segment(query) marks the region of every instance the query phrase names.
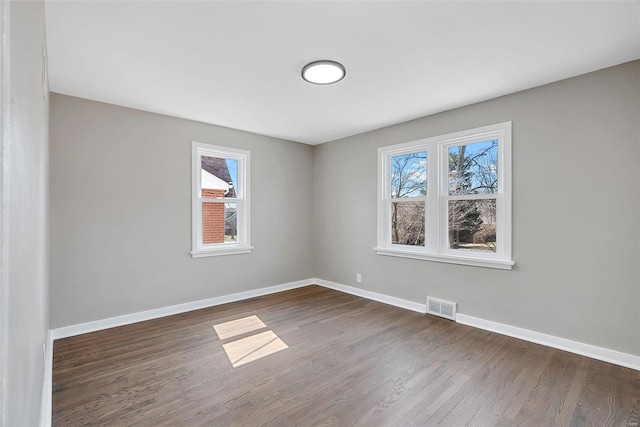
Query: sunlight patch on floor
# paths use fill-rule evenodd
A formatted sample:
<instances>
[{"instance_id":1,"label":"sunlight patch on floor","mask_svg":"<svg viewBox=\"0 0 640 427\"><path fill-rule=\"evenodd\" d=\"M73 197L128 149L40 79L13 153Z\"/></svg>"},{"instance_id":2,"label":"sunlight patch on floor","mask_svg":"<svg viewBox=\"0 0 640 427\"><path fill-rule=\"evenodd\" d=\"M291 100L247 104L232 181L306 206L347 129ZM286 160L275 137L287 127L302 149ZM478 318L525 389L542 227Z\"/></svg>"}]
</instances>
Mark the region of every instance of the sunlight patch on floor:
<instances>
[{"instance_id":1,"label":"sunlight patch on floor","mask_svg":"<svg viewBox=\"0 0 640 427\"><path fill-rule=\"evenodd\" d=\"M220 339L223 340L239 335L266 327L266 325L255 315L219 324L213 326Z\"/></svg>"},{"instance_id":2,"label":"sunlight patch on floor","mask_svg":"<svg viewBox=\"0 0 640 427\"><path fill-rule=\"evenodd\" d=\"M223 344L223 347L231 364L235 368L262 358L280 351L289 348L273 331L269 330ZM221 341L261 329L268 327L255 315L215 325L213 327Z\"/></svg>"},{"instance_id":3,"label":"sunlight patch on floor","mask_svg":"<svg viewBox=\"0 0 640 427\"><path fill-rule=\"evenodd\" d=\"M233 367L238 367L277 352L289 348L274 332L269 330L265 332L228 343L223 345L223 347Z\"/></svg>"}]
</instances>

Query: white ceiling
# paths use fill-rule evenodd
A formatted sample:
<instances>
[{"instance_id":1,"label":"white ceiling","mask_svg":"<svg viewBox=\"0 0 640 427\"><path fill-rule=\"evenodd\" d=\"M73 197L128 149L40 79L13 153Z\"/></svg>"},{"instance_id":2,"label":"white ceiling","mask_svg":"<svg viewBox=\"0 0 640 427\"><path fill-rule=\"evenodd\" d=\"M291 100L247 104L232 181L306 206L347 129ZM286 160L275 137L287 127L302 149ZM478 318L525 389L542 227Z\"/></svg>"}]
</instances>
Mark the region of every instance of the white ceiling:
<instances>
[{"instance_id":1,"label":"white ceiling","mask_svg":"<svg viewBox=\"0 0 640 427\"><path fill-rule=\"evenodd\" d=\"M50 86L52 91L311 144L317 144L488 99L640 58L640 1L608 2L486 2L348 1L342 2L194 1L46 1ZM332 86L313 86L300 79L300 70L307 62L326 58L343 63L347 70L346 79Z\"/></svg>"}]
</instances>

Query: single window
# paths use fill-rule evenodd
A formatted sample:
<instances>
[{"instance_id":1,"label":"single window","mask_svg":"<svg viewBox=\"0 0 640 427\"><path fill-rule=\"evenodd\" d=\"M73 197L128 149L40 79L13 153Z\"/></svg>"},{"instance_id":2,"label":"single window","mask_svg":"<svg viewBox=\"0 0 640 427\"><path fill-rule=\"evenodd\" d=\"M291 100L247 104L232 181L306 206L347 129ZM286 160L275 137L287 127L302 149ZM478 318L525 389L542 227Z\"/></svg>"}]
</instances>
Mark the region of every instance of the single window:
<instances>
[{"instance_id":1,"label":"single window","mask_svg":"<svg viewBox=\"0 0 640 427\"><path fill-rule=\"evenodd\" d=\"M510 269L514 263L511 257L511 122L385 147L379 149L378 237L377 254L471 265Z\"/></svg>"},{"instance_id":2,"label":"single window","mask_svg":"<svg viewBox=\"0 0 640 427\"><path fill-rule=\"evenodd\" d=\"M192 221L193 225L192 236L192 256L197 257L246 253L251 252L250 239L249 206L249 151L215 146L192 142Z\"/></svg>"}]
</instances>

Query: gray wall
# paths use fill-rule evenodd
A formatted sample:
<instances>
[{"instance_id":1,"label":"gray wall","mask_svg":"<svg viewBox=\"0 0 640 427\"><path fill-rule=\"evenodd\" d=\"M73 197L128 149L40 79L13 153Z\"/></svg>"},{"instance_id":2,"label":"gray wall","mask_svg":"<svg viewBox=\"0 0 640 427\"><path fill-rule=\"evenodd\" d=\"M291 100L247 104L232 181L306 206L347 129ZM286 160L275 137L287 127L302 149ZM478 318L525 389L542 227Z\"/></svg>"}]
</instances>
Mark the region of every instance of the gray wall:
<instances>
[{"instance_id":1,"label":"gray wall","mask_svg":"<svg viewBox=\"0 0 640 427\"><path fill-rule=\"evenodd\" d=\"M7 42L8 56L3 56L2 65L2 166L1 238L2 244L0 300L2 346L2 395L0 401L0 425L13 426L34 426L39 424L44 375L43 346L47 341L48 320L48 103L44 98L42 73L43 65L43 49L46 45L45 37L44 3L35 2L4 2L2 8L7 18L2 33Z\"/></svg>"},{"instance_id":2,"label":"gray wall","mask_svg":"<svg viewBox=\"0 0 640 427\"><path fill-rule=\"evenodd\" d=\"M305 279L312 276L312 146L52 93L51 100L51 278L51 327L54 328ZM191 249L191 145L193 141L251 150L251 213L253 253L249 254L192 259L189 253Z\"/></svg>"},{"instance_id":3,"label":"gray wall","mask_svg":"<svg viewBox=\"0 0 640 427\"><path fill-rule=\"evenodd\" d=\"M457 301L461 313L628 353L640 356L640 279L639 275L640 207L639 193L640 177L640 61L630 63L477 104L317 146L314 152L314 209L315 273L317 277L425 304L426 295ZM377 147L389 145L505 121L513 121L513 254L517 264L512 271L506 271L375 255L376 220ZM355 283L355 273L362 273L363 284Z\"/></svg>"},{"instance_id":4,"label":"gray wall","mask_svg":"<svg viewBox=\"0 0 640 427\"><path fill-rule=\"evenodd\" d=\"M315 147L61 95L52 94L51 129L51 219L52 223L51 328L59 327L313 277L317 277L421 303L430 295L458 302L461 313L640 356L639 312L640 186L640 63L638 61ZM373 252L376 240L377 147L505 121L513 121L513 250L516 267L507 271L380 256ZM190 146L191 140L252 150L252 231L255 249L252 254L196 259L190 258ZM355 273L363 274L363 284L355 284Z\"/></svg>"}]
</instances>

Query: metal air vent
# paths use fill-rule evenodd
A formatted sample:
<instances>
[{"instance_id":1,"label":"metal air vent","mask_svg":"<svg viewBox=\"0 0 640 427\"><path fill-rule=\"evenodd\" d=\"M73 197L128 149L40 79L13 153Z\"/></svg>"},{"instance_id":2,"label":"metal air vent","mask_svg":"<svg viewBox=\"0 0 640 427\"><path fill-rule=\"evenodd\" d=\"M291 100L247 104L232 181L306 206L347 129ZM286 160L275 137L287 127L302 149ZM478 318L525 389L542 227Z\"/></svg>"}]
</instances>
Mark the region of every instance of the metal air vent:
<instances>
[{"instance_id":1,"label":"metal air vent","mask_svg":"<svg viewBox=\"0 0 640 427\"><path fill-rule=\"evenodd\" d=\"M456 313L456 303L431 297L427 297L427 313L435 315L449 319L455 321Z\"/></svg>"}]
</instances>

